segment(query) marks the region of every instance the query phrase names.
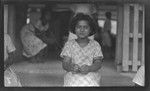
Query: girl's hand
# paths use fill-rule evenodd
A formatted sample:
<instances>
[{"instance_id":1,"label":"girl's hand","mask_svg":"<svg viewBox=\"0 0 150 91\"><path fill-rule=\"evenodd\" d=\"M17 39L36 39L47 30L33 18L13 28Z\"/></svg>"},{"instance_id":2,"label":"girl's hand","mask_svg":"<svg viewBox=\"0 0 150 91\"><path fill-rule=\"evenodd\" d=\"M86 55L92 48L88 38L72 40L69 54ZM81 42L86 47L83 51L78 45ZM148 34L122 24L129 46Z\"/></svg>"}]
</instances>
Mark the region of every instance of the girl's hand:
<instances>
[{"instance_id":1,"label":"girl's hand","mask_svg":"<svg viewBox=\"0 0 150 91\"><path fill-rule=\"evenodd\" d=\"M72 68L71 66L72 73L79 73L79 65L71 63L73 64L71 64Z\"/></svg>"},{"instance_id":2,"label":"girl's hand","mask_svg":"<svg viewBox=\"0 0 150 91\"><path fill-rule=\"evenodd\" d=\"M83 74L87 74L91 71L89 71L89 66L88 65L84 65L80 67L80 73Z\"/></svg>"}]
</instances>

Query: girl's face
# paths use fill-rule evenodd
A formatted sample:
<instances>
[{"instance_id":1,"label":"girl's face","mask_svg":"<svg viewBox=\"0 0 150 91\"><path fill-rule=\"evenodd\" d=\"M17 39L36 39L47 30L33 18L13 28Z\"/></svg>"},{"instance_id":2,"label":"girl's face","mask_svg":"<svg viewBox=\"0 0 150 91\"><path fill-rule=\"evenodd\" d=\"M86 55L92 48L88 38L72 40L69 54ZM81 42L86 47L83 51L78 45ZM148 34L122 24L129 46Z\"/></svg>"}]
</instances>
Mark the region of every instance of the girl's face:
<instances>
[{"instance_id":1,"label":"girl's face","mask_svg":"<svg viewBox=\"0 0 150 91\"><path fill-rule=\"evenodd\" d=\"M90 27L87 21L85 20L82 20L78 21L78 22L75 28L75 32L79 39L80 38L87 38L90 32Z\"/></svg>"}]
</instances>

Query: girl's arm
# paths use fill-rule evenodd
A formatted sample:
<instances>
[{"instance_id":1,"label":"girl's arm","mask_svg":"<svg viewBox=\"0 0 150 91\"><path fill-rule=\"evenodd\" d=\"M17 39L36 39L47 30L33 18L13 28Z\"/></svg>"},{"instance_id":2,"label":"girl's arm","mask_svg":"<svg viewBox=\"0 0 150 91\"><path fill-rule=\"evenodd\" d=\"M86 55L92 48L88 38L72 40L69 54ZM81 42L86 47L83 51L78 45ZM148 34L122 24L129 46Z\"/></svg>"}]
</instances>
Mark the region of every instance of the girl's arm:
<instances>
[{"instance_id":1,"label":"girl's arm","mask_svg":"<svg viewBox=\"0 0 150 91\"><path fill-rule=\"evenodd\" d=\"M64 57L62 64L64 70L66 70L68 72L72 71L72 65L71 58L67 57Z\"/></svg>"},{"instance_id":2,"label":"girl's arm","mask_svg":"<svg viewBox=\"0 0 150 91\"><path fill-rule=\"evenodd\" d=\"M71 58L67 57L65 57L62 64L64 70L66 70L68 72L78 72L78 68L80 68L75 64L71 62Z\"/></svg>"},{"instance_id":3,"label":"girl's arm","mask_svg":"<svg viewBox=\"0 0 150 91\"><path fill-rule=\"evenodd\" d=\"M90 72L95 72L99 70L102 66L102 60L100 59L95 59L92 65L91 66L85 65L81 66L80 71L81 74L88 74Z\"/></svg>"},{"instance_id":4,"label":"girl's arm","mask_svg":"<svg viewBox=\"0 0 150 91\"><path fill-rule=\"evenodd\" d=\"M95 72L99 70L102 66L102 59L95 59L92 65L90 66L89 67L89 72Z\"/></svg>"}]
</instances>

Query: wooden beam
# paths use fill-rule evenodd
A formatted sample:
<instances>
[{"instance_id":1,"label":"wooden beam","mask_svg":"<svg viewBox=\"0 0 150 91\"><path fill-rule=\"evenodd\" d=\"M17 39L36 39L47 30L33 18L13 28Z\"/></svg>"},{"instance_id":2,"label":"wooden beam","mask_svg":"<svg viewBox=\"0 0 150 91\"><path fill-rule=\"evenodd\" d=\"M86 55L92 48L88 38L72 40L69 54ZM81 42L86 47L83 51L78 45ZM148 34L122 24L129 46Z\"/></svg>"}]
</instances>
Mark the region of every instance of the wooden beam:
<instances>
[{"instance_id":1,"label":"wooden beam","mask_svg":"<svg viewBox=\"0 0 150 91\"><path fill-rule=\"evenodd\" d=\"M8 5L8 33L12 39L12 40L15 46L15 6L13 5Z\"/></svg>"},{"instance_id":2,"label":"wooden beam","mask_svg":"<svg viewBox=\"0 0 150 91\"><path fill-rule=\"evenodd\" d=\"M133 38L133 62L132 67L133 65L132 69L133 71L137 71L138 66L137 68L138 64L137 65L138 62L138 30L139 26L138 28L139 23L138 25L139 21L139 7L138 9L139 5L137 4L135 4L134 7L134 25Z\"/></svg>"},{"instance_id":3,"label":"wooden beam","mask_svg":"<svg viewBox=\"0 0 150 91\"><path fill-rule=\"evenodd\" d=\"M117 37L116 42L116 51L115 62L117 65L115 66L123 66L121 65L122 63L122 40L123 36L122 38L123 34L123 18L124 14L123 16L124 9L123 11L123 6L119 5L118 4L118 9L117 22L117 34L116 39ZM121 67L117 67L117 71L120 71L122 69L118 69Z\"/></svg>"},{"instance_id":4,"label":"wooden beam","mask_svg":"<svg viewBox=\"0 0 150 91\"><path fill-rule=\"evenodd\" d=\"M137 36L139 37L137 38L142 38L143 36L143 35L139 33ZM133 38L133 33L130 33L129 36L131 38ZM143 24L142 25L143 27Z\"/></svg>"},{"instance_id":5,"label":"wooden beam","mask_svg":"<svg viewBox=\"0 0 150 91\"><path fill-rule=\"evenodd\" d=\"M128 71L128 67L129 55L129 4L125 4L124 7L124 21L123 34L123 71Z\"/></svg>"},{"instance_id":6,"label":"wooden beam","mask_svg":"<svg viewBox=\"0 0 150 91\"><path fill-rule=\"evenodd\" d=\"M145 7L146 6L142 5L143 6L142 11L143 9L143 26L142 33L143 37L141 38L143 38L142 43L142 65L145 65Z\"/></svg>"},{"instance_id":7,"label":"wooden beam","mask_svg":"<svg viewBox=\"0 0 150 91\"><path fill-rule=\"evenodd\" d=\"M129 60L128 63L128 65L132 65L133 64L133 60ZM141 61L139 59L137 62L137 66L140 66L141 65Z\"/></svg>"},{"instance_id":8,"label":"wooden beam","mask_svg":"<svg viewBox=\"0 0 150 91\"><path fill-rule=\"evenodd\" d=\"M4 33L7 33L8 29L8 5L4 5Z\"/></svg>"}]
</instances>

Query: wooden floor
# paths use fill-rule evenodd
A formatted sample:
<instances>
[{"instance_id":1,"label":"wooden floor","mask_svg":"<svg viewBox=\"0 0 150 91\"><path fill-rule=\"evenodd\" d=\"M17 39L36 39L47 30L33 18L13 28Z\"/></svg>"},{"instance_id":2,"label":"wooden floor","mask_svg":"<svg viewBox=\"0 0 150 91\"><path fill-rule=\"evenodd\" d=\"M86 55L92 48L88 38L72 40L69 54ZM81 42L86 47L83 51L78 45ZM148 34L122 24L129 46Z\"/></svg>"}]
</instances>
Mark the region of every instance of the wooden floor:
<instances>
[{"instance_id":1,"label":"wooden floor","mask_svg":"<svg viewBox=\"0 0 150 91\"><path fill-rule=\"evenodd\" d=\"M15 71L17 75L18 75L23 86L33 86L38 87L57 86L63 86L63 77L65 73L66 72L62 69L61 62L60 60L48 60L44 63L37 63L21 62L17 64L14 64L12 67ZM103 64L103 66L101 70L102 77L101 80L101 86L133 86L132 79L135 74L131 73L121 73L117 72L115 66L114 67L114 62L111 60L106 60Z\"/></svg>"}]
</instances>

